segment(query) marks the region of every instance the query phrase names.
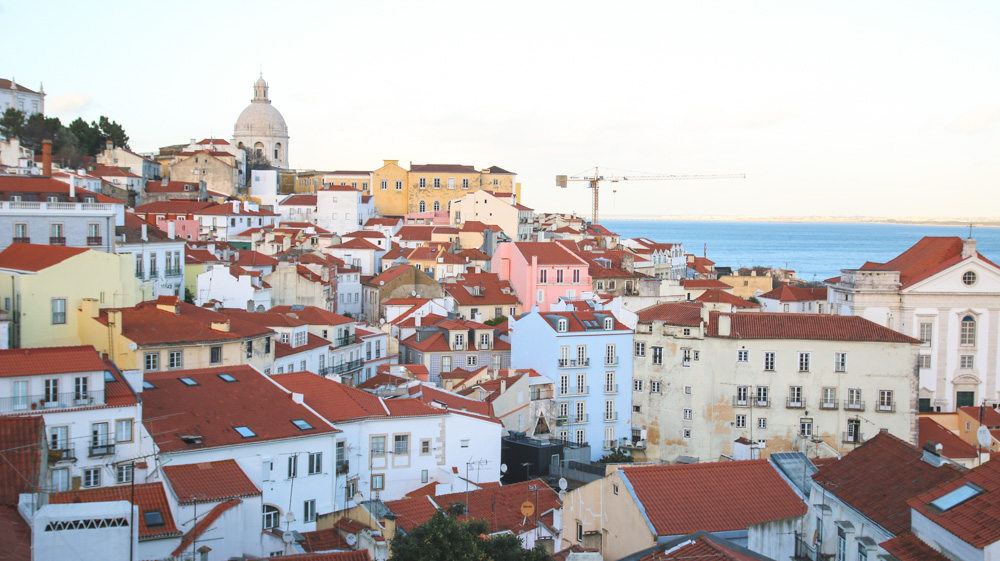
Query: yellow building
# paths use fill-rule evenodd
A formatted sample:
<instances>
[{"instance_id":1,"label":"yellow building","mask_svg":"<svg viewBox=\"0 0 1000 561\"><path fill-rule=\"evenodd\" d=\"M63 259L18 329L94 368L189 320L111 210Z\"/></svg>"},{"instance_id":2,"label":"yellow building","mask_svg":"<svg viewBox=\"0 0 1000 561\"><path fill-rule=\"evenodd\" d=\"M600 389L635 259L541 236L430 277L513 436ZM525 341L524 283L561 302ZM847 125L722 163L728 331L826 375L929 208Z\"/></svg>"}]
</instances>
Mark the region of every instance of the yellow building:
<instances>
[{"instance_id":1,"label":"yellow building","mask_svg":"<svg viewBox=\"0 0 1000 561\"><path fill-rule=\"evenodd\" d=\"M375 205L382 215L402 215L407 213L449 210L451 201L462 197L466 194L480 190L487 190L499 193L514 193L520 201L520 186L516 181L516 174L495 166L478 171L474 166L446 164L429 164L413 165L407 170L398 165L398 160L384 160L384 165L372 173L371 193L375 196Z\"/></svg>"},{"instance_id":2,"label":"yellow building","mask_svg":"<svg viewBox=\"0 0 1000 561\"><path fill-rule=\"evenodd\" d=\"M11 313L11 348L19 348L81 345L82 341L78 335L77 310L85 299L91 299L105 306L133 306L139 299L139 281L135 276L134 256L130 254L114 254L82 248L16 243L0 252L0 300Z\"/></svg>"},{"instance_id":3,"label":"yellow building","mask_svg":"<svg viewBox=\"0 0 1000 561\"><path fill-rule=\"evenodd\" d=\"M121 369L140 369L148 372L236 365L251 365L268 374L275 355L274 330L250 322L231 318L217 312L181 302L174 297L162 296L156 300L143 302L131 307L101 309L97 300L85 300L79 312L80 340L109 355Z\"/></svg>"}]
</instances>

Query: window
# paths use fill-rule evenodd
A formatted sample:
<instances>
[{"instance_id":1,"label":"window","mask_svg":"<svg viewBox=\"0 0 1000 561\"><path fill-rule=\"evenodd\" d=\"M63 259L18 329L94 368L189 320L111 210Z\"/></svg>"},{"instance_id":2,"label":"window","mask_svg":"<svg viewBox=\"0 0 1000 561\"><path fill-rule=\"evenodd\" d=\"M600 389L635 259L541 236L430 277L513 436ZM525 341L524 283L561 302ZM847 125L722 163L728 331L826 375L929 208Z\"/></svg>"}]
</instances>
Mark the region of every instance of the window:
<instances>
[{"instance_id":1,"label":"window","mask_svg":"<svg viewBox=\"0 0 1000 561\"><path fill-rule=\"evenodd\" d=\"M272 337L268 336L265 339L265 354L270 354L271 346L271 338Z\"/></svg>"},{"instance_id":2,"label":"window","mask_svg":"<svg viewBox=\"0 0 1000 561\"><path fill-rule=\"evenodd\" d=\"M575 268L572 272L572 281L575 285L580 283L580 270Z\"/></svg>"},{"instance_id":3,"label":"window","mask_svg":"<svg viewBox=\"0 0 1000 561\"><path fill-rule=\"evenodd\" d=\"M279 528L280 520L280 512L278 508L270 505L263 505L263 529L275 529Z\"/></svg>"},{"instance_id":4,"label":"window","mask_svg":"<svg viewBox=\"0 0 1000 561\"><path fill-rule=\"evenodd\" d=\"M74 380L74 399L78 401L81 400L86 400L88 397L88 377L76 377Z\"/></svg>"},{"instance_id":5,"label":"window","mask_svg":"<svg viewBox=\"0 0 1000 561\"><path fill-rule=\"evenodd\" d=\"M643 342L635 342L635 356L645 356L645 348L646 344Z\"/></svg>"},{"instance_id":6,"label":"window","mask_svg":"<svg viewBox=\"0 0 1000 561\"><path fill-rule=\"evenodd\" d=\"M757 427L760 429L766 429L767 427L767 418L765 417L759 417L757 421Z\"/></svg>"},{"instance_id":7,"label":"window","mask_svg":"<svg viewBox=\"0 0 1000 561\"><path fill-rule=\"evenodd\" d=\"M469 367L473 367L477 366L477 361L478 357L475 355L468 355L467 358L467 366Z\"/></svg>"},{"instance_id":8,"label":"window","mask_svg":"<svg viewBox=\"0 0 1000 561\"><path fill-rule=\"evenodd\" d=\"M300 430L309 430L314 428L312 425L303 419L296 419L291 421L293 425L297 427Z\"/></svg>"},{"instance_id":9,"label":"window","mask_svg":"<svg viewBox=\"0 0 1000 561\"><path fill-rule=\"evenodd\" d=\"M810 353L806 352L799 352L798 355L798 372L809 372L810 368Z\"/></svg>"},{"instance_id":10,"label":"window","mask_svg":"<svg viewBox=\"0 0 1000 561\"><path fill-rule=\"evenodd\" d=\"M684 393L688 395L691 395L692 393L692 386L688 385L685 385L684 388Z\"/></svg>"},{"instance_id":11,"label":"window","mask_svg":"<svg viewBox=\"0 0 1000 561\"><path fill-rule=\"evenodd\" d=\"M835 372L846 372L846 352L835 352Z\"/></svg>"},{"instance_id":12,"label":"window","mask_svg":"<svg viewBox=\"0 0 1000 561\"><path fill-rule=\"evenodd\" d=\"M233 429L243 438L251 438L256 436L255 432L245 426L237 426Z\"/></svg>"},{"instance_id":13,"label":"window","mask_svg":"<svg viewBox=\"0 0 1000 561\"><path fill-rule=\"evenodd\" d=\"M297 455L294 454L288 457L287 470L287 476L289 479L297 477Z\"/></svg>"},{"instance_id":14,"label":"window","mask_svg":"<svg viewBox=\"0 0 1000 561\"><path fill-rule=\"evenodd\" d=\"M158 267L157 254L154 252L150 252L149 257L149 273L151 278L158 276Z\"/></svg>"},{"instance_id":15,"label":"window","mask_svg":"<svg viewBox=\"0 0 1000 561\"><path fill-rule=\"evenodd\" d=\"M690 366L691 356L691 349L684 348L686 349L682 349L682 365L686 367Z\"/></svg>"},{"instance_id":16,"label":"window","mask_svg":"<svg viewBox=\"0 0 1000 561\"><path fill-rule=\"evenodd\" d=\"M737 414L735 421L735 428L746 428L746 424L747 416L744 414Z\"/></svg>"},{"instance_id":17,"label":"window","mask_svg":"<svg viewBox=\"0 0 1000 561\"><path fill-rule=\"evenodd\" d=\"M965 285L970 286L974 285L977 279L976 273L972 271L968 271L963 274L962 280Z\"/></svg>"},{"instance_id":18,"label":"window","mask_svg":"<svg viewBox=\"0 0 1000 561\"><path fill-rule=\"evenodd\" d=\"M637 392L641 392L642 390L643 385L643 381L640 379L634 379L633 382L633 390Z\"/></svg>"},{"instance_id":19,"label":"window","mask_svg":"<svg viewBox=\"0 0 1000 561\"><path fill-rule=\"evenodd\" d=\"M159 353L155 352L145 353L144 359L145 371L154 371L159 369L158 362L159 357Z\"/></svg>"},{"instance_id":20,"label":"window","mask_svg":"<svg viewBox=\"0 0 1000 561\"><path fill-rule=\"evenodd\" d=\"M960 368L965 369L972 369L974 366L974 355L960 355Z\"/></svg>"},{"instance_id":21,"label":"window","mask_svg":"<svg viewBox=\"0 0 1000 561\"><path fill-rule=\"evenodd\" d=\"M133 439L133 422L131 419L117 420L115 432L116 436L116 442L120 443L125 442L131 442Z\"/></svg>"},{"instance_id":22,"label":"window","mask_svg":"<svg viewBox=\"0 0 1000 561\"><path fill-rule=\"evenodd\" d=\"M606 358L605 365L613 365L617 364L616 348L616 344L606 344Z\"/></svg>"},{"instance_id":23,"label":"window","mask_svg":"<svg viewBox=\"0 0 1000 561\"><path fill-rule=\"evenodd\" d=\"M615 375L615 372L606 372L605 389L605 393L617 393L617 387Z\"/></svg>"},{"instance_id":24,"label":"window","mask_svg":"<svg viewBox=\"0 0 1000 561\"><path fill-rule=\"evenodd\" d=\"M690 439L692 435L692 430L689 428L684 428L683 431L683 438L688 439Z\"/></svg>"},{"instance_id":25,"label":"window","mask_svg":"<svg viewBox=\"0 0 1000 561\"><path fill-rule=\"evenodd\" d=\"M385 456L385 448L386 436L371 436L371 456Z\"/></svg>"},{"instance_id":26,"label":"window","mask_svg":"<svg viewBox=\"0 0 1000 561\"><path fill-rule=\"evenodd\" d=\"M83 471L83 487L99 487L101 484L101 477L100 468L90 468Z\"/></svg>"},{"instance_id":27,"label":"window","mask_svg":"<svg viewBox=\"0 0 1000 561\"><path fill-rule=\"evenodd\" d=\"M651 381L650 386L650 393L658 394L661 393L661 382L657 381Z\"/></svg>"},{"instance_id":28,"label":"window","mask_svg":"<svg viewBox=\"0 0 1000 561\"><path fill-rule=\"evenodd\" d=\"M976 321L974 317L970 315L966 315L962 320L961 324L960 343L961 346L975 346L976 332Z\"/></svg>"},{"instance_id":29,"label":"window","mask_svg":"<svg viewBox=\"0 0 1000 561\"><path fill-rule=\"evenodd\" d=\"M546 269L542 269L540 270L539 271L539 283L542 284L547 283L547 271Z\"/></svg>"},{"instance_id":30,"label":"window","mask_svg":"<svg viewBox=\"0 0 1000 561\"><path fill-rule=\"evenodd\" d=\"M60 240L62 245L65 243L64 236L64 229L62 223L50 223L50 237L56 240ZM53 241L52 244L59 243L59 241Z\"/></svg>"},{"instance_id":31,"label":"window","mask_svg":"<svg viewBox=\"0 0 1000 561\"><path fill-rule=\"evenodd\" d=\"M690 336L691 332L690 328L683 328L682 332L684 336Z\"/></svg>"},{"instance_id":32,"label":"window","mask_svg":"<svg viewBox=\"0 0 1000 561\"><path fill-rule=\"evenodd\" d=\"M15 240L24 240L28 239L27 228L27 223L14 223L14 236Z\"/></svg>"},{"instance_id":33,"label":"window","mask_svg":"<svg viewBox=\"0 0 1000 561\"><path fill-rule=\"evenodd\" d=\"M182 351L168 351L168 369L177 369L182 368Z\"/></svg>"},{"instance_id":34,"label":"window","mask_svg":"<svg viewBox=\"0 0 1000 561\"><path fill-rule=\"evenodd\" d=\"M632 407L633 412L637 413L641 413L641 406L639 405L633 405L633 409Z\"/></svg>"},{"instance_id":35,"label":"window","mask_svg":"<svg viewBox=\"0 0 1000 561\"><path fill-rule=\"evenodd\" d=\"M116 471L116 484L124 484L131 483L133 479L133 464L122 464L117 466Z\"/></svg>"},{"instance_id":36,"label":"window","mask_svg":"<svg viewBox=\"0 0 1000 561\"><path fill-rule=\"evenodd\" d=\"M399 455L405 455L409 454L409 435L394 435L394 454Z\"/></svg>"},{"instance_id":37,"label":"window","mask_svg":"<svg viewBox=\"0 0 1000 561\"><path fill-rule=\"evenodd\" d=\"M651 347L653 355L652 358L652 363L655 365L663 365L663 359L662 354L663 348L655 346Z\"/></svg>"},{"instance_id":38,"label":"window","mask_svg":"<svg viewBox=\"0 0 1000 561\"><path fill-rule=\"evenodd\" d=\"M576 422L584 422L587 420L586 415L586 403L582 401L577 401L575 406L576 408L576 414L575 416Z\"/></svg>"},{"instance_id":39,"label":"window","mask_svg":"<svg viewBox=\"0 0 1000 561\"><path fill-rule=\"evenodd\" d=\"M380 189L383 190L387 190L388 184L388 180L384 179L380 180Z\"/></svg>"},{"instance_id":40,"label":"window","mask_svg":"<svg viewBox=\"0 0 1000 561\"><path fill-rule=\"evenodd\" d=\"M836 408L836 399L837 389L834 387L823 387L822 391L821 408Z\"/></svg>"},{"instance_id":41,"label":"window","mask_svg":"<svg viewBox=\"0 0 1000 561\"><path fill-rule=\"evenodd\" d=\"M371 479L371 490L384 490L384 474L372 474Z\"/></svg>"},{"instance_id":42,"label":"window","mask_svg":"<svg viewBox=\"0 0 1000 561\"><path fill-rule=\"evenodd\" d=\"M198 382L193 379L189 377L182 377L177 379L182 382L184 385L189 386L199 386Z\"/></svg>"},{"instance_id":43,"label":"window","mask_svg":"<svg viewBox=\"0 0 1000 561\"><path fill-rule=\"evenodd\" d=\"M580 345L576 347L577 354L577 365L588 365L587 353L587 349L585 345Z\"/></svg>"},{"instance_id":44,"label":"window","mask_svg":"<svg viewBox=\"0 0 1000 561\"><path fill-rule=\"evenodd\" d=\"M53 298L51 301L51 322L53 325L62 324L66 324L66 298Z\"/></svg>"},{"instance_id":45,"label":"window","mask_svg":"<svg viewBox=\"0 0 1000 561\"><path fill-rule=\"evenodd\" d=\"M222 364L222 346L211 346L210 349L210 364Z\"/></svg>"},{"instance_id":46,"label":"window","mask_svg":"<svg viewBox=\"0 0 1000 561\"><path fill-rule=\"evenodd\" d=\"M441 188L441 179L439 178L433 178L433 186L436 190Z\"/></svg>"},{"instance_id":47,"label":"window","mask_svg":"<svg viewBox=\"0 0 1000 561\"><path fill-rule=\"evenodd\" d=\"M920 355L918 358L918 364L919 368L928 369L926 368L931 368L931 355Z\"/></svg>"},{"instance_id":48,"label":"window","mask_svg":"<svg viewBox=\"0 0 1000 561\"><path fill-rule=\"evenodd\" d=\"M560 284L563 283L564 273L563 275L564 271L562 269L558 269L556 272L556 280L555 282Z\"/></svg>"},{"instance_id":49,"label":"window","mask_svg":"<svg viewBox=\"0 0 1000 561\"><path fill-rule=\"evenodd\" d=\"M933 323L929 322L923 322L919 324L919 338L922 342L924 346L932 346L933 328Z\"/></svg>"},{"instance_id":50,"label":"window","mask_svg":"<svg viewBox=\"0 0 1000 561\"><path fill-rule=\"evenodd\" d=\"M426 455L431 453L431 439L422 439L420 442L420 455Z\"/></svg>"},{"instance_id":51,"label":"window","mask_svg":"<svg viewBox=\"0 0 1000 561\"><path fill-rule=\"evenodd\" d=\"M480 336L479 346L480 350L487 350L491 348L490 341L490 333L481 333Z\"/></svg>"},{"instance_id":52,"label":"window","mask_svg":"<svg viewBox=\"0 0 1000 561\"><path fill-rule=\"evenodd\" d=\"M862 396L860 388L849 388L848 393L848 402L847 404L848 408L858 408L863 404L861 397Z\"/></svg>"},{"instance_id":53,"label":"window","mask_svg":"<svg viewBox=\"0 0 1000 561\"><path fill-rule=\"evenodd\" d=\"M744 349L740 349L742 350L738 350L738 362L744 362L744 363L749 361L749 351L748 351Z\"/></svg>"},{"instance_id":54,"label":"window","mask_svg":"<svg viewBox=\"0 0 1000 561\"><path fill-rule=\"evenodd\" d=\"M306 522L316 522L316 503L315 499L314 499L304 501L303 506L303 514Z\"/></svg>"},{"instance_id":55,"label":"window","mask_svg":"<svg viewBox=\"0 0 1000 561\"><path fill-rule=\"evenodd\" d=\"M858 545L858 552L857 561L868 561L868 551L864 544L860 543Z\"/></svg>"},{"instance_id":56,"label":"window","mask_svg":"<svg viewBox=\"0 0 1000 561\"><path fill-rule=\"evenodd\" d=\"M768 400L768 395L769 391L767 386L757 386L756 389L757 396L756 401L756 406L766 407L769 405Z\"/></svg>"},{"instance_id":57,"label":"window","mask_svg":"<svg viewBox=\"0 0 1000 561\"><path fill-rule=\"evenodd\" d=\"M692 420L693 416L693 412L692 409L685 408L684 410L683 408L683 419L686 420Z\"/></svg>"},{"instance_id":58,"label":"window","mask_svg":"<svg viewBox=\"0 0 1000 561\"><path fill-rule=\"evenodd\" d=\"M800 421L800 427L799 434L804 438L812 438L813 432L813 424L811 418L801 418Z\"/></svg>"},{"instance_id":59,"label":"window","mask_svg":"<svg viewBox=\"0 0 1000 561\"><path fill-rule=\"evenodd\" d=\"M28 381L24 380L25 381L14 381L13 384L12 404L14 410L24 410L28 408Z\"/></svg>"},{"instance_id":60,"label":"window","mask_svg":"<svg viewBox=\"0 0 1000 561\"><path fill-rule=\"evenodd\" d=\"M322 473L322 452L318 453L309 453L308 458L308 475L313 475Z\"/></svg>"},{"instance_id":61,"label":"window","mask_svg":"<svg viewBox=\"0 0 1000 561\"><path fill-rule=\"evenodd\" d=\"M738 386L737 389L735 398L736 402L735 405L740 406L744 406L748 404L749 398L749 386Z\"/></svg>"},{"instance_id":62,"label":"window","mask_svg":"<svg viewBox=\"0 0 1000 561\"><path fill-rule=\"evenodd\" d=\"M253 354L253 344L252 340L246 342L246 358L252 358Z\"/></svg>"},{"instance_id":63,"label":"window","mask_svg":"<svg viewBox=\"0 0 1000 561\"><path fill-rule=\"evenodd\" d=\"M559 318L557 322L557 331L560 332L566 332L568 328L568 323L566 319L564 318Z\"/></svg>"},{"instance_id":64,"label":"window","mask_svg":"<svg viewBox=\"0 0 1000 561\"><path fill-rule=\"evenodd\" d=\"M613 399L608 399L605 403L605 420L616 420L617 416L615 410L615 403Z\"/></svg>"},{"instance_id":65,"label":"window","mask_svg":"<svg viewBox=\"0 0 1000 561\"><path fill-rule=\"evenodd\" d=\"M764 354L764 371L775 371L775 352L771 351L765 351Z\"/></svg>"},{"instance_id":66,"label":"window","mask_svg":"<svg viewBox=\"0 0 1000 561\"><path fill-rule=\"evenodd\" d=\"M892 390L880 390L879 394L878 411L892 411L894 407L893 398L893 394Z\"/></svg>"}]
</instances>

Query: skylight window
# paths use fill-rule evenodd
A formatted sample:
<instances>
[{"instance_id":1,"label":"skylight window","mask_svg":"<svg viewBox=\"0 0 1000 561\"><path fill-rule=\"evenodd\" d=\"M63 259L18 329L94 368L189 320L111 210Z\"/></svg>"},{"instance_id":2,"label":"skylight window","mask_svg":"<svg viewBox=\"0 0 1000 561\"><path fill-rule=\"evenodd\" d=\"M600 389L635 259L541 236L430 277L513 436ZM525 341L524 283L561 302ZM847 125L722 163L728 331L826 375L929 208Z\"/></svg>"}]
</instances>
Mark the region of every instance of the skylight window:
<instances>
[{"instance_id":1,"label":"skylight window","mask_svg":"<svg viewBox=\"0 0 1000 561\"><path fill-rule=\"evenodd\" d=\"M245 426L237 426L233 428L244 438L249 438L257 436L252 430Z\"/></svg>"},{"instance_id":2,"label":"skylight window","mask_svg":"<svg viewBox=\"0 0 1000 561\"><path fill-rule=\"evenodd\" d=\"M231 375L227 373L222 373L224 374L219 374L218 377L228 383L237 382L238 380L234 377Z\"/></svg>"},{"instance_id":3,"label":"skylight window","mask_svg":"<svg viewBox=\"0 0 1000 561\"><path fill-rule=\"evenodd\" d=\"M985 492L983 488L971 483L966 484L946 494L931 502L930 506L942 512L948 511L952 508Z\"/></svg>"},{"instance_id":4,"label":"skylight window","mask_svg":"<svg viewBox=\"0 0 1000 561\"><path fill-rule=\"evenodd\" d=\"M145 523L147 527L161 526L165 525L163 517L160 511L148 511L143 513Z\"/></svg>"},{"instance_id":5,"label":"skylight window","mask_svg":"<svg viewBox=\"0 0 1000 561\"><path fill-rule=\"evenodd\" d=\"M309 430L315 428L306 421L302 419L296 419L291 421L298 429L303 430Z\"/></svg>"},{"instance_id":6,"label":"skylight window","mask_svg":"<svg viewBox=\"0 0 1000 561\"><path fill-rule=\"evenodd\" d=\"M183 377L178 379L183 383L188 386L197 386L199 385L196 381L191 378L187 377Z\"/></svg>"},{"instance_id":7,"label":"skylight window","mask_svg":"<svg viewBox=\"0 0 1000 561\"><path fill-rule=\"evenodd\" d=\"M113 375L110 370L105 370L104 373L104 379L105 383L115 382L115 379Z\"/></svg>"},{"instance_id":8,"label":"skylight window","mask_svg":"<svg viewBox=\"0 0 1000 561\"><path fill-rule=\"evenodd\" d=\"M145 390L149 390L156 389L156 386L151 383L151 382L143 380L143 389Z\"/></svg>"}]
</instances>

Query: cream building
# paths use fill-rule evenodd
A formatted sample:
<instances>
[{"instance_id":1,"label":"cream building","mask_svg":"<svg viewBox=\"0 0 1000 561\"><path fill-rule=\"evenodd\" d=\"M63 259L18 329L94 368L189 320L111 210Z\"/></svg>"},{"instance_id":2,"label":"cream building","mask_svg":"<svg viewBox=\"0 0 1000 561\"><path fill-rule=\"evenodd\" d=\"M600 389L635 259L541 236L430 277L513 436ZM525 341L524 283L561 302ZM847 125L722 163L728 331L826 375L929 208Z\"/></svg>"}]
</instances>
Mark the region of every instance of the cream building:
<instances>
[{"instance_id":1,"label":"cream building","mask_svg":"<svg viewBox=\"0 0 1000 561\"><path fill-rule=\"evenodd\" d=\"M0 113L9 108L13 108L24 113L26 117L30 116L37 113L44 114L44 104L45 94L43 86L40 84L39 90L36 92L14 81L0 78Z\"/></svg>"},{"instance_id":2,"label":"cream building","mask_svg":"<svg viewBox=\"0 0 1000 561\"><path fill-rule=\"evenodd\" d=\"M753 445L752 456L765 457L775 452L800 451L812 457L846 453L882 429L914 444L917 440L915 357L919 341L861 318L824 315L711 312L695 303L668 303L641 311L635 337L632 428L632 438L627 444L639 458L671 463L683 455L709 462L736 455L734 442L741 438Z\"/></svg>"},{"instance_id":3,"label":"cream building","mask_svg":"<svg viewBox=\"0 0 1000 561\"><path fill-rule=\"evenodd\" d=\"M254 96L251 104L242 111L235 124L233 142L237 147L248 151L253 150L267 159L272 167L289 169L288 150L288 128L280 112L272 105L268 95L268 83L261 77L254 83Z\"/></svg>"},{"instance_id":4,"label":"cream building","mask_svg":"<svg viewBox=\"0 0 1000 561\"><path fill-rule=\"evenodd\" d=\"M499 226L507 237L515 241L532 241L532 232L534 220L534 214L532 209L515 202L513 194L501 194L486 190L478 190L451 201L450 214L451 223L461 228L464 223L470 221L477 221L489 225Z\"/></svg>"},{"instance_id":5,"label":"cream building","mask_svg":"<svg viewBox=\"0 0 1000 561\"><path fill-rule=\"evenodd\" d=\"M470 192L481 190L493 191L500 195L512 193L518 202L520 198L520 184L516 182L516 174L495 166L479 170L472 166L447 164L411 164L409 171L400 166L398 160L384 160L384 165L372 173L371 193L374 197L374 204L381 215L401 215L409 213L440 211L449 211L451 203Z\"/></svg>"},{"instance_id":6,"label":"cream building","mask_svg":"<svg viewBox=\"0 0 1000 561\"><path fill-rule=\"evenodd\" d=\"M1000 268L976 252L976 240L953 237L925 237L905 252L885 264L869 263L858 269L844 269L841 276L827 280L829 307L835 314L859 316L916 338L922 342L917 360L919 372L919 406L921 411L955 411L957 407L998 403L1000 399L1000 381L997 348L1000 341Z\"/></svg>"}]
</instances>

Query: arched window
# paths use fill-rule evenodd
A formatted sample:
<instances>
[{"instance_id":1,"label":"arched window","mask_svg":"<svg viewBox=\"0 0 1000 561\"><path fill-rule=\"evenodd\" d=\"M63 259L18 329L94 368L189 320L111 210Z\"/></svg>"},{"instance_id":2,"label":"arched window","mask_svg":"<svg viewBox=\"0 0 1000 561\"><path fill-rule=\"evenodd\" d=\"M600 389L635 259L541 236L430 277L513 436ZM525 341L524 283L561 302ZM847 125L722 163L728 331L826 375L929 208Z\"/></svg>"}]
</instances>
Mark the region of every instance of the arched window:
<instances>
[{"instance_id":1,"label":"arched window","mask_svg":"<svg viewBox=\"0 0 1000 561\"><path fill-rule=\"evenodd\" d=\"M280 155L281 145L280 143L276 143L274 147L274 157L275 161L280 159L279 153Z\"/></svg>"},{"instance_id":2,"label":"arched window","mask_svg":"<svg viewBox=\"0 0 1000 561\"><path fill-rule=\"evenodd\" d=\"M263 507L263 529L277 529L280 525L280 510L274 506L265 504Z\"/></svg>"},{"instance_id":3,"label":"arched window","mask_svg":"<svg viewBox=\"0 0 1000 561\"><path fill-rule=\"evenodd\" d=\"M452 201L448 201L447 206L447 211L450 212L452 204Z\"/></svg>"},{"instance_id":4,"label":"arched window","mask_svg":"<svg viewBox=\"0 0 1000 561\"><path fill-rule=\"evenodd\" d=\"M564 318L559 318L557 324L557 331L560 332L565 332L567 331L568 323L566 319Z\"/></svg>"},{"instance_id":5,"label":"arched window","mask_svg":"<svg viewBox=\"0 0 1000 561\"><path fill-rule=\"evenodd\" d=\"M436 211L440 211L441 208L440 201L434 201L433 206L433 210Z\"/></svg>"},{"instance_id":6,"label":"arched window","mask_svg":"<svg viewBox=\"0 0 1000 561\"><path fill-rule=\"evenodd\" d=\"M971 315L966 315L962 320L961 324L960 341L960 346L975 346L976 332L976 319Z\"/></svg>"},{"instance_id":7,"label":"arched window","mask_svg":"<svg viewBox=\"0 0 1000 561\"><path fill-rule=\"evenodd\" d=\"M613 330L614 324L614 320L611 318L605 318L604 321L604 329L607 330Z\"/></svg>"},{"instance_id":8,"label":"arched window","mask_svg":"<svg viewBox=\"0 0 1000 561\"><path fill-rule=\"evenodd\" d=\"M418 208L418 212L425 212L426 210L426 204L424 200L420 200L419 203Z\"/></svg>"},{"instance_id":9,"label":"arched window","mask_svg":"<svg viewBox=\"0 0 1000 561\"><path fill-rule=\"evenodd\" d=\"M245 149L245 147L243 143L241 142L238 143L238 148L241 149Z\"/></svg>"},{"instance_id":10,"label":"arched window","mask_svg":"<svg viewBox=\"0 0 1000 561\"><path fill-rule=\"evenodd\" d=\"M258 157L262 157L264 153L264 146L261 142L257 142L256 144L255 142L254 148L255 152Z\"/></svg>"}]
</instances>

